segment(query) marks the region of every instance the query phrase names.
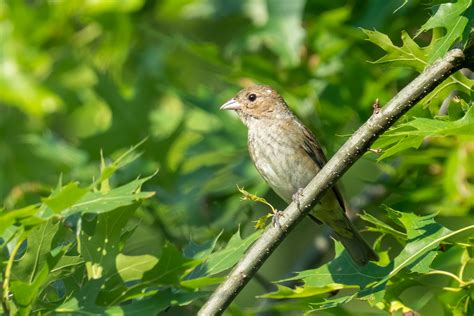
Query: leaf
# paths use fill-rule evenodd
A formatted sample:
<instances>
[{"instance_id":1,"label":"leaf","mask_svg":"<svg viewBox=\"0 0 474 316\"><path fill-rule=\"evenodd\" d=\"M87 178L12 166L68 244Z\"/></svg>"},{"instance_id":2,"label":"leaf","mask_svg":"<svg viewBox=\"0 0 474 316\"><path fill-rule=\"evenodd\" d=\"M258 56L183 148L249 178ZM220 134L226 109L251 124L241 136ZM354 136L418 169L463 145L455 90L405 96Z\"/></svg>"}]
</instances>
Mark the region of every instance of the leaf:
<instances>
[{"instance_id":1,"label":"leaf","mask_svg":"<svg viewBox=\"0 0 474 316\"><path fill-rule=\"evenodd\" d=\"M34 228L30 233L27 239L27 248L25 253L14 265L12 269L12 275L13 279L29 283L33 282L37 273L43 269L43 267L47 265L47 258L51 249L53 239L59 227L60 222L50 220Z\"/></svg>"},{"instance_id":2,"label":"leaf","mask_svg":"<svg viewBox=\"0 0 474 316\"><path fill-rule=\"evenodd\" d=\"M387 35L379 32L362 29L362 30L367 36L369 41L377 45L385 51L386 55L375 61L374 63L391 63L395 66L408 66L420 72L427 66L427 54L430 49L427 47L421 49L405 31L403 31L401 36L402 40L402 47L395 46Z\"/></svg>"},{"instance_id":3,"label":"leaf","mask_svg":"<svg viewBox=\"0 0 474 316\"><path fill-rule=\"evenodd\" d=\"M389 131L388 136L409 136L413 135L420 136L441 136L464 135L474 135L474 107L470 107L463 117L461 119L454 121L445 121L437 119L416 118L406 123L404 123Z\"/></svg>"},{"instance_id":4,"label":"leaf","mask_svg":"<svg viewBox=\"0 0 474 316\"><path fill-rule=\"evenodd\" d=\"M141 281L146 273L152 270L156 265L159 259L153 256L148 255L132 256L127 256L123 254L118 254L115 258L115 265L107 268L104 272L103 278L100 280L103 284L101 286L101 290L98 294L96 301L101 303L103 305L112 305L120 303L123 295L125 298L130 288L137 287L135 281ZM154 294L152 293L146 293L143 291L136 297L141 298ZM148 288L149 284L139 288L143 290Z\"/></svg>"},{"instance_id":5,"label":"leaf","mask_svg":"<svg viewBox=\"0 0 474 316\"><path fill-rule=\"evenodd\" d=\"M281 285L277 285L277 291L266 294L258 296L262 298L283 299L300 298L311 297L336 291L345 288L345 286L338 284L329 284L321 287L310 287L312 286L297 287L294 289L286 287Z\"/></svg>"},{"instance_id":6,"label":"leaf","mask_svg":"<svg viewBox=\"0 0 474 316\"><path fill-rule=\"evenodd\" d=\"M144 274L143 278L143 282L151 283L155 285L159 284L162 285L167 285L178 284L181 278L187 273L184 273L197 265L201 261L185 258L172 244L168 243L164 245L162 255L159 260L157 265L152 269Z\"/></svg>"},{"instance_id":7,"label":"leaf","mask_svg":"<svg viewBox=\"0 0 474 316\"><path fill-rule=\"evenodd\" d=\"M472 0L458 0L457 2L440 4L436 12L426 23L422 25L418 34L422 32L438 28L444 28L445 34L441 36L434 36L433 45L432 49L430 50L428 62L431 63L437 59L445 55L445 54L452 46L456 41L461 39L464 30L468 23L468 18L462 15L472 4Z\"/></svg>"},{"instance_id":8,"label":"leaf","mask_svg":"<svg viewBox=\"0 0 474 316\"><path fill-rule=\"evenodd\" d=\"M152 269L158 262L158 258L150 255L129 256L122 254L118 254L115 259L117 272L123 282L128 282L134 280L140 280L146 272Z\"/></svg>"},{"instance_id":9,"label":"leaf","mask_svg":"<svg viewBox=\"0 0 474 316\"><path fill-rule=\"evenodd\" d=\"M102 315L107 307L96 305L96 299L102 283L100 280L91 280L85 283L81 288L74 292L72 297L69 298L63 303L58 307L54 308L56 313L68 313L70 314L75 313L79 314L83 313L89 315Z\"/></svg>"},{"instance_id":10,"label":"leaf","mask_svg":"<svg viewBox=\"0 0 474 316\"><path fill-rule=\"evenodd\" d=\"M407 243L401 252L394 261L394 269L390 272L389 277L394 275L403 268L408 267L411 271L421 273L428 272L435 255L432 250L437 250L440 242L446 238L444 237L448 235L452 232L434 221L435 214L424 216L418 216L412 213L405 213L389 210L396 215L405 227L407 231Z\"/></svg>"},{"instance_id":11,"label":"leaf","mask_svg":"<svg viewBox=\"0 0 474 316\"><path fill-rule=\"evenodd\" d=\"M90 298L94 298L93 293L81 290L80 295L76 295L60 306L55 309L55 312L60 313L82 314L93 315L151 315L156 315L172 306L184 306L189 304L194 300L208 294L200 292L189 293L185 292L176 292L171 289L166 289L157 292L157 293L145 299L137 300L125 305L109 306L102 306L98 305ZM86 290L90 290L89 286Z\"/></svg>"},{"instance_id":12,"label":"leaf","mask_svg":"<svg viewBox=\"0 0 474 316\"><path fill-rule=\"evenodd\" d=\"M370 227L372 226L367 227L368 232L369 231L374 231L392 235L393 236L398 239L406 239L406 237L405 233L401 232L389 225L378 219L370 214L366 212L362 212L364 213L359 214L359 217L363 219L365 221L373 224L376 227Z\"/></svg>"},{"instance_id":13,"label":"leaf","mask_svg":"<svg viewBox=\"0 0 474 316\"><path fill-rule=\"evenodd\" d=\"M185 256L189 258L200 259L206 257L211 254L215 247L219 238L222 235L223 231L221 231L215 238L206 242L202 244L198 244L191 240L184 248L183 251L184 256Z\"/></svg>"},{"instance_id":14,"label":"leaf","mask_svg":"<svg viewBox=\"0 0 474 316\"><path fill-rule=\"evenodd\" d=\"M122 154L111 163L107 165L101 165L100 176L90 187L94 187L98 184L103 182L109 178L118 170L129 164L137 159L141 154L136 152L137 148L147 141L147 138L145 138L135 145L131 147ZM153 176L157 173L156 172Z\"/></svg>"},{"instance_id":15,"label":"leaf","mask_svg":"<svg viewBox=\"0 0 474 316\"><path fill-rule=\"evenodd\" d=\"M393 211L399 218L407 230L407 243L400 254L396 257L393 263L393 269L383 279L379 281L369 289L361 292L362 296L384 285L387 281L395 276L405 268L418 273L425 273L429 271L429 268L435 256L432 252L438 248L441 242L456 235L469 231L474 231L474 225L464 227L455 231L451 231L444 227L434 221L434 215L419 216L409 213L404 213Z\"/></svg>"},{"instance_id":16,"label":"leaf","mask_svg":"<svg viewBox=\"0 0 474 316\"><path fill-rule=\"evenodd\" d=\"M72 182L62 187L60 187L58 191L52 193L49 197L42 200L42 202L52 209L54 213L60 213L63 209L68 208L84 196L87 192L88 188L80 188L77 182Z\"/></svg>"},{"instance_id":17,"label":"leaf","mask_svg":"<svg viewBox=\"0 0 474 316\"><path fill-rule=\"evenodd\" d=\"M165 289L148 298L134 301L130 304L119 306L108 307L106 310L109 315L135 315L139 316L144 315L156 315L161 312L164 311L173 306L185 306L197 299L208 295L207 293L199 292L177 292L170 289Z\"/></svg>"},{"instance_id":18,"label":"leaf","mask_svg":"<svg viewBox=\"0 0 474 316\"><path fill-rule=\"evenodd\" d=\"M328 284L340 286L342 288L359 288L360 290L352 294L347 294L334 299L324 299L320 302L311 305L317 310L331 308L349 301L355 298L364 299L383 303L386 296L393 295L394 291L402 291L413 284L410 278L403 278L399 281L395 281L400 275L413 274L421 274L429 272L440 243L446 239L465 232L474 231L474 225L462 228L456 231L451 231L435 222L434 215L420 216L410 213L402 213L388 208L389 218L393 218L396 223L404 226L406 230L406 236L398 234L399 238L407 241L403 249L389 265L383 266L370 262L365 266L361 267L354 264L340 243L336 243L336 258L325 265L315 269L299 272L296 276L279 282L291 280L301 280L305 283L303 289L297 290L305 293L304 288L309 287L308 293L320 289L322 294L325 291L329 292ZM281 298L290 297L299 293L283 289L276 293ZM375 223L379 222L369 219Z\"/></svg>"},{"instance_id":19,"label":"leaf","mask_svg":"<svg viewBox=\"0 0 474 316\"><path fill-rule=\"evenodd\" d=\"M133 214L138 205L134 204L119 208L111 212L97 215L91 218L87 216L82 217L79 234L79 251L86 264L88 279L98 279L102 278L104 273L109 273L115 270L115 259L119 252L120 237L123 230L129 219Z\"/></svg>"},{"instance_id":20,"label":"leaf","mask_svg":"<svg viewBox=\"0 0 474 316\"><path fill-rule=\"evenodd\" d=\"M267 214L259 218L255 221L254 221L255 223L254 228L258 230L263 229L266 227L266 223L268 219L274 217L272 216L276 216L272 213L267 213Z\"/></svg>"},{"instance_id":21,"label":"leaf","mask_svg":"<svg viewBox=\"0 0 474 316\"><path fill-rule=\"evenodd\" d=\"M118 285L110 281L107 282L104 290L100 293L99 300L105 304L112 305L135 298L152 295L153 292L146 293L146 289L155 288L159 286L175 286L179 285L181 279L193 268L201 261L185 258L172 244L168 243L164 245L162 254L157 264L150 269L144 272L139 282L130 286Z\"/></svg>"},{"instance_id":22,"label":"leaf","mask_svg":"<svg viewBox=\"0 0 474 316\"><path fill-rule=\"evenodd\" d=\"M359 266L353 262L348 254L340 243L336 243L336 258L331 261L327 264L315 269L307 270L300 272L295 276L291 278L279 281L280 282L291 280L303 280L305 285L305 286L316 287L324 287L330 284L340 284L348 288L352 288L355 286L360 288L364 288L384 278L391 270L391 266L383 267L377 265L371 262L364 266Z\"/></svg>"},{"instance_id":23,"label":"leaf","mask_svg":"<svg viewBox=\"0 0 474 316\"><path fill-rule=\"evenodd\" d=\"M201 257L202 263L198 266L186 276L185 280L181 281L182 286L193 288L197 288L215 284L221 281L221 278L211 277L230 268L238 262L244 253L253 242L261 235L262 231L257 231L245 239L243 241L240 236L240 231L237 231L231 238L224 249L216 251L206 256Z\"/></svg>"},{"instance_id":24,"label":"leaf","mask_svg":"<svg viewBox=\"0 0 474 316\"><path fill-rule=\"evenodd\" d=\"M225 279L224 277L203 277L199 278L195 278L181 281L180 284L184 287L197 289L211 285L222 283Z\"/></svg>"},{"instance_id":25,"label":"leaf","mask_svg":"<svg viewBox=\"0 0 474 316\"><path fill-rule=\"evenodd\" d=\"M239 191L242 195L242 200L245 201L251 201L261 203L270 207L273 213L276 213L277 211L270 203L263 198L256 195L250 193L243 188L242 188L238 186L237 187ZM268 215L264 216L264 217L268 218ZM258 220L259 222L260 220L261 222L262 218Z\"/></svg>"},{"instance_id":26,"label":"leaf","mask_svg":"<svg viewBox=\"0 0 474 316\"><path fill-rule=\"evenodd\" d=\"M49 272L48 267L44 265L34 276L30 281L12 280L10 286L11 293L14 300L18 308L18 314L23 315L29 315L31 311L33 302L38 299L38 295L47 277Z\"/></svg>"},{"instance_id":27,"label":"leaf","mask_svg":"<svg viewBox=\"0 0 474 316\"><path fill-rule=\"evenodd\" d=\"M214 252L206 258L205 262L202 267L198 268L198 270L205 271L206 275L214 275L230 268L238 261L251 244L261 235L262 231L256 231L245 239L243 241L240 236L240 231L237 231L231 238L225 248L219 251Z\"/></svg>"},{"instance_id":28,"label":"leaf","mask_svg":"<svg viewBox=\"0 0 474 316\"><path fill-rule=\"evenodd\" d=\"M313 303L312 302L311 307L315 310L322 310L332 308L348 302L352 300L355 296L356 295L346 295L348 296L344 296L337 298L324 300L323 302Z\"/></svg>"},{"instance_id":29,"label":"leaf","mask_svg":"<svg viewBox=\"0 0 474 316\"><path fill-rule=\"evenodd\" d=\"M5 230L11 227L16 223L20 224L21 223L24 228L28 228L29 225L38 225L45 220L35 216L39 209L38 205L33 204L22 208L8 211L4 209L0 209L0 234L3 234Z\"/></svg>"},{"instance_id":30,"label":"leaf","mask_svg":"<svg viewBox=\"0 0 474 316\"><path fill-rule=\"evenodd\" d=\"M4 280L9 283L11 294L17 308L19 308L19 314L27 316L30 312L34 303L38 298L40 292L44 286L49 273L50 268L48 264L48 258L50 254L53 239L59 227L59 222L50 220L31 230L26 241L26 250L24 254L12 267L10 280Z\"/></svg>"},{"instance_id":31,"label":"leaf","mask_svg":"<svg viewBox=\"0 0 474 316\"><path fill-rule=\"evenodd\" d=\"M383 134L372 146L384 149L383 153L377 160L382 160L408 148L418 148L426 137L455 136L465 135L470 136L474 135L474 107L471 106L462 118L454 121L447 121L438 119L420 118L415 118L405 123L400 124Z\"/></svg>"},{"instance_id":32,"label":"leaf","mask_svg":"<svg viewBox=\"0 0 474 316\"><path fill-rule=\"evenodd\" d=\"M62 216L69 216L78 213L93 213L97 214L109 212L121 207L131 205L143 199L149 198L155 194L154 192L139 192L142 184L152 178L155 175L135 180L117 188L113 189L106 193L98 192L89 192L74 204L61 211Z\"/></svg>"}]
</instances>

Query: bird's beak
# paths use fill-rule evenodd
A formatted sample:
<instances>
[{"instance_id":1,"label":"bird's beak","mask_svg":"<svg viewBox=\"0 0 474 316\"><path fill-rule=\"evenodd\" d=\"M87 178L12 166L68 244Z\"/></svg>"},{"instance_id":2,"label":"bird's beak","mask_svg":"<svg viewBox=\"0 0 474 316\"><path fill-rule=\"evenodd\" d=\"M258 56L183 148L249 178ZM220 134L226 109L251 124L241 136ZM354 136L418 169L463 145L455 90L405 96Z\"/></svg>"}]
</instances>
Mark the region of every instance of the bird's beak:
<instances>
[{"instance_id":1,"label":"bird's beak","mask_svg":"<svg viewBox=\"0 0 474 316\"><path fill-rule=\"evenodd\" d=\"M241 108L241 104L234 99L231 99L228 101L219 108L222 110L240 110Z\"/></svg>"}]
</instances>

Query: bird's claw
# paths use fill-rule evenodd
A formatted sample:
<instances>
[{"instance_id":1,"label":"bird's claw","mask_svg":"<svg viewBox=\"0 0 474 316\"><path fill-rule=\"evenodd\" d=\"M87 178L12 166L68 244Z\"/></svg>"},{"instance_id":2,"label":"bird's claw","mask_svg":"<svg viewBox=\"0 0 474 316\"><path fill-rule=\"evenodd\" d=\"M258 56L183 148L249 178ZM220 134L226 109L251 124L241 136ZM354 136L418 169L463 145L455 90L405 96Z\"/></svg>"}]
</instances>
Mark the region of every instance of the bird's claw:
<instances>
[{"instance_id":1,"label":"bird's claw","mask_svg":"<svg viewBox=\"0 0 474 316\"><path fill-rule=\"evenodd\" d=\"M301 201L300 201L303 196L303 188L299 188L292 196L292 200L296 203L298 209L301 213Z\"/></svg>"},{"instance_id":2,"label":"bird's claw","mask_svg":"<svg viewBox=\"0 0 474 316\"><path fill-rule=\"evenodd\" d=\"M281 228L280 219L280 218L284 216L283 212L278 210L274 210L274 214L272 218L272 223L273 227Z\"/></svg>"}]
</instances>

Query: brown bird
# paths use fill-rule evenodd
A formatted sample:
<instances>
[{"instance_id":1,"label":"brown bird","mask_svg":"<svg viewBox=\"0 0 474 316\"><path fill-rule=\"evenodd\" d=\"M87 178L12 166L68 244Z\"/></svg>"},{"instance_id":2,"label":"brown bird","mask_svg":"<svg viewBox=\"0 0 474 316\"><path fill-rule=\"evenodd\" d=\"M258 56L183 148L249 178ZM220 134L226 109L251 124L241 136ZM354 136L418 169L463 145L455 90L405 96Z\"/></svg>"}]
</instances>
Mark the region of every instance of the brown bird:
<instances>
[{"instance_id":1,"label":"brown bird","mask_svg":"<svg viewBox=\"0 0 474 316\"><path fill-rule=\"evenodd\" d=\"M286 202L290 203L297 193L306 186L326 163L326 159L320 145L311 131L304 126L290 110L284 100L275 90L268 86L256 85L242 90L233 98L224 104L221 109L235 111L248 129L248 147L250 155L259 173L274 191ZM317 219L330 227L334 233L334 237L342 243L354 261L360 265L364 265L370 260L378 260L378 256L361 236L351 223L347 216L347 208L343 198L337 187L333 187L321 200L318 207L312 213Z\"/></svg>"}]
</instances>

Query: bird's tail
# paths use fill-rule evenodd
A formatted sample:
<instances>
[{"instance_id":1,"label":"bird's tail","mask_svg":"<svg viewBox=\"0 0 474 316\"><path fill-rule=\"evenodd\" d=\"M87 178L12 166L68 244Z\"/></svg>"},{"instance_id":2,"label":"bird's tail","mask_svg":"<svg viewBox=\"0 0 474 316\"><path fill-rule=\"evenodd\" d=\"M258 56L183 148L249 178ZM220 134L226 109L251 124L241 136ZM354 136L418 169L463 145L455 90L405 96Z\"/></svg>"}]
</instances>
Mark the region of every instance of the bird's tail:
<instances>
[{"instance_id":1,"label":"bird's tail","mask_svg":"<svg viewBox=\"0 0 474 316\"><path fill-rule=\"evenodd\" d=\"M359 233L356 228L352 227L352 236L348 237L335 233L337 239L341 242L352 258L353 261L359 265L364 265L368 263L368 261L378 261L379 259L377 254L368 244ZM348 221L349 225L352 226L352 224Z\"/></svg>"}]
</instances>

